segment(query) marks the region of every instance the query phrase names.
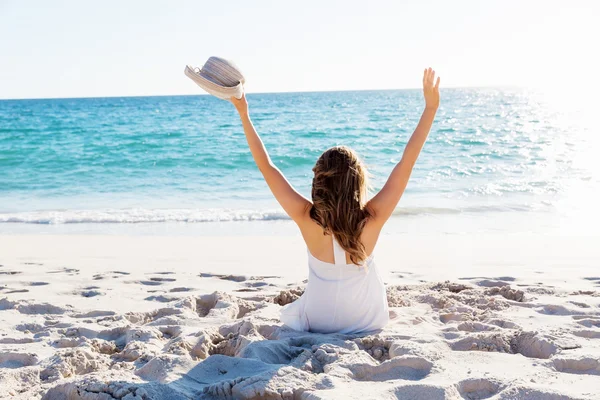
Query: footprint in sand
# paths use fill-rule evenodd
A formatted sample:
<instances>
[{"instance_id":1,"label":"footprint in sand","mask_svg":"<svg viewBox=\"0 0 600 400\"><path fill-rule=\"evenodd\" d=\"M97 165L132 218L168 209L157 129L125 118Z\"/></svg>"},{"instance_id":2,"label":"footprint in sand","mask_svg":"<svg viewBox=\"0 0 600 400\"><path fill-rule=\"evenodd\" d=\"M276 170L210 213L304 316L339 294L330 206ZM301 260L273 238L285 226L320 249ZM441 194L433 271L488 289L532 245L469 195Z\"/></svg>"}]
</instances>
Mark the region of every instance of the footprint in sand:
<instances>
[{"instance_id":1,"label":"footprint in sand","mask_svg":"<svg viewBox=\"0 0 600 400\"><path fill-rule=\"evenodd\" d=\"M599 292L592 290L576 290L578 291L571 292L570 295L574 295L575 296L579 295L583 295L595 297L600 297L600 292Z\"/></svg>"},{"instance_id":2,"label":"footprint in sand","mask_svg":"<svg viewBox=\"0 0 600 400\"><path fill-rule=\"evenodd\" d=\"M475 282L478 286L487 287L498 287L508 285L507 281L508 282L512 282L516 281L516 278L509 276L503 276L499 277L462 277L457 279L462 280L472 280L477 282Z\"/></svg>"},{"instance_id":3,"label":"footprint in sand","mask_svg":"<svg viewBox=\"0 0 600 400\"><path fill-rule=\"evenodd\" d=\"M20 338L2 337L4 338L0 338L0 344L29 344L34 342L34 338Z\"/></svg>"},{"instance_id":4,"label":"footprint in sand","mask_svg":"<svg viewBox=\"0 0 600 400\"><path fill-rule=\"evenodd\" d=\"M249 279L249 277L248 276L238 275L225 275L206 273L202 273L198 275L202 278L217 278L222 280L226 280L236 282L243 282Z\"/></svg>"},{"instance_id":5,"label":"footprint in sand","mask_svg":"<svg viewBox=\"0 0 600 400\"><path fill-rule=\"evenodd\" d=\"M578 374L583 374L600 375L600 362L599 358L582 356L578 358L562 357L556 357L552 359L552 363L557 371L565 373Z\"/></svg>"},{"instance_id":6,"label":"footprint in sand","mask_svg":"<svg viewBox=\"0 0 600 400\"><path fill-rule=\"evenodd\" d=\"M71 268L65 268L67 267L57 270L47 271L47 273L52 274L61 273L65 273L69 275L75 275L79 274L80 270L79 269Z\"/></svg>"},{"instance_id":7,"label":"footprint in sand","mask_svg":"<svg viewBox=\"0 0 600 400\"><path fill-rule=\"evenodd\" d=\"M423 357L410 355L402 355L386 361L374 366L366 364L355 364L348 367L352 372L355 379L361 381L383 381L400 379L407 380L419 380L425 378L430 372L433 366L432 362Z\"/></svg>"},{"instance_id":8,"label":"footprint in sand","mask_svg":"<svg viewBox=\"0 0 600 400\"><path fill-rule=\"evenodd\" d=\"M171 289L168 291L174 293L179 292L186 292L195 290L195 289L187 287L177 287L172 289Z\"/></svg>"},{"instance_id":9,"label":"footprint in sand","mask_svg":"<svg viewBox=\"0 0 600 400\"><path fill-rule=\"evenodd\" d=\"M94 280L100 280L104 279L108 277L115 278L119 278L123 276L130 275L130 273L121 271L108 271L108 272L101 274L95 274L93 277Z\"/></svg>"},{"instance_id":10,"label":"footprint in sand","mask_svg":"<svg viewBox=\"0 0 600 400\"><path fill-rule=\"evenodd\" d=\"M501 280L493 279L483 279L478 281L475 283L479 286L491 288L494 287L501 287L509 285L507 282Z\"/></svg>"},{"instance_id":11,"label":"footprint in sand","mask_svg":"<svg viewBox=\"0 0 600 400\"><path fill-rule=\"evenodd\" d=\"M600 331L589 329L591 330L585 330L573 331L572 334L576 336L585 338L590 339L600 339Z\"/></svg>"},{"instance_id":12,"label":"footprint in sand","mask_svg":"<svg viewBox=\"0 0 600 400\"><path fill-rule=\"evenodd\" d=\"M96 290L85 290L79 293L82 296L87 298L94 297L102 295L104 295L104 293Z\"/></svg>"},{"instance_id":13,"label":"footprint in sand","mask_svg":"<svg viewBox=\"0 0 600 400\"><path fill-rule=\"evenodd\" d=\"M574 301L571 300L567 302L581 308L590 308L591 306L585 303Z\"/></svg>"},{"instance_id":14,"label":"footprint in sand","mask_svg":"<svg viewBox=\"0 0 600 400\"><path fill-rule=\"evenodd\" d=\"M577 316L585 317L585 315L588 311L581 310L570 307L566 307L562 305L552 304L547 304L542 307L537 308L533 309L540 314L551 315L556 315L561 316L570 315L574 318Z\"/></svg>"},{"instance_id":15,"label":"footprint in sand","mask_svg":"<svg viewBox=\"0 0 600 400\"><path fill-rule=\"evenodd\" d=\"M551 288L552 287L546 287L542 286L530 286L525 289L526 292L530 294L547 295L554 295L556 294L556 290Z\"/></svg>"},{"instance_id":16,"label":"footprint in sand","mask_svg":"<svg viewBox=\"0 0 600 400\"><path fill-rule=\"evenodd\" d=\"M576 320L577 323L586 327L589 328L595 327L600 328L600 319L599 317L583 316L573 316L572 318Z\"/></svg>"},{"instance_id":17,"label":"footprint in sand","mask_svg":"<svg viewBox=\"0 0 600 400\"><path fill-rule=\"evenodd\" d=\"M148 286L156 286L161 285L165 282L160 281L150 280L141 280L143 281L139 281L129 282L130 283L137 283Z\"/></svg>"},{"instance_id":18,"label":"footprint in sand","mask_svg":"<svg viewBox=\"0 0 600 400\"><path fill-rule=\"evenodd\" d=\"M516 279L515 277L507 276L500 276L502 277L497 277L493 279L504 281L510 282L514 282Z\"/></svg>"},{"instance_id":19,"label":"footprint in sand","mask_svg":"<svg viewBox=\"0 0 600 400\"><path fill-rule=\"evenodd\" d=\"M472 378L470 379L464 380L458 383L457 388L461 396L465 399L486 399L499 393L503 388L500 382L483 378Z\"/></svg>"},{"instance_id":20,"label":"footprint in sand","mask_svg":"<svg viewBox=\"0 0 600 400\"><path fill-rule=\"evenodd\" d=\"M13 302L5 302L5 304L0 304L0 310L4 309L5 310L16 310L22 314L35 315L60 314L64 314L70 309L57 306L53 304L47 303L34 303L27 301L17 301Z\"/></svg>"},{"instance_id":21,"label":"footprint in sand","mask_svg":"<svg viewBox=\"0 0 600 400\"><path fill-rule=\"evenodd\" d=\"M113 274L109 276L114 279L119 278L123 276L130 275L130 273L129 272L117 271L111 271L107 272L107 275L111 274Z\"/></svg>"},{"instance_id":22,"label":"footprint in sand","mask_svg":"<svg viewBox=\"0 0 600 400\"><path fill-rule=\"evenodd\" d=\"M514 333L494 332L482 332L469 335L457 341L449 343L451 349L455 351L481 351L496 352L512 354L520 354L526 357L531 358L548 359L558 352L562 349L576 348L576 346L566 345L561 345L555 342L551 338L541 336L534 332L518 332Z\"/></svg>"},{"instance_id":23,"label":"footprint in sand","mask_svg":"<svg viewBox=\"0 0 600 400\"><path fill-rule=\"evenodd\" d=\"M73 314L72 317L77 318L91 318L104 317L117 315L115 311L94 310L92 311L91 311L80 313Z\"/></svg>"},{"instance_id":24,"label":"footprint in sand","mask_svg":"<svg viewBox=\"0 0 600 400\"><path fill-rule=\"evenodd\" d=\"M497 319L491 319L486 321L486 323L494 325L500 328L507 329L522 329L520 326L511 321L505 319L499 318L495 318Z\"/></svg>"},{"instance_id":25,"label":"footprint in sand","mask_svg":"<svg viewBox=\"0 0 600 400\"><path fill-rule=\"evenodd\" d=\"M248 287L253 288L257 288L265 286L276 286L272 284L267 282L261 281L257 281L255 282L247 282L244 284Z\"/></svg>"},{"instance_id":26,"label":"footprint in sand","mask_svg":"<svg viewBox=\"0 0 600 400\"><path fill-rule=\"evenodd\" d=\"M174 278L167 278L155 277L151 277L150 280L156 282L173 282L177 280Z\"/></svg>"},{"instance_id":27,"label":"footprint in sand","mask_svg":"<svg viewBox=\"0 0 600 400\"><path fill-rule=\"evenodd\" d=\"M408 272L394 271L390 271L390 273L394 275L397 278L404 278L408 275L412 275L413 274Z\"/></svg>"},{"instance_id":28,"label":"footprint in sand","mask_svg":"<svg viewBox=\"0 0 600 400\"><path fill-rule=\"evenodd\" d=\"M156 296L150 296L145 298L144 300L149 301L155 301L163 303L165 303L175 301L180 299L176 297L175 297L160 295Z\"/></svg>"},{"instance_id":29,"label":"footprint in sand","mask_svg":"<svg viewBox=\"0 0 600 400\"><path fill-rule=\"evenodd\" d=\"M216 274L208 273L202 273L198 275L203 278L217 278L222 280L226 280L235 282L256 281L267 279L274 279L281 278L278 276L257 276L235 275Z\"/></svg>"},{"instance_id":30,"label":"footprint in sand","mask_svg":"<svg viewBox=\"0 0 600 400\"><path fill-rule=\"evenodd\" d=\"M590 281L596 285L594 286L600 287L600 277L586 277L583 279Z\"/></svg>"},{"instance_id":31,"label":"footprint in sand","mask_svg":"<svg viewBox=\"0 0 600 400\"><path fill-rule=\"evenodd\" d=\"M35 365L39 362L37 355L30 353L21 353L8 351L0 353L0 368L18 368Z\"/></svg>"},{"instance_id":32,"label":"footprint in sand","mask_svg":"<svg viewBox=\"0 0 600 400\"><path fill-rule=\"evenodd\" d=\"M401 399L423 399L432 400L453 399L457 398L458 394L455 388L445 388L441 386L429 384L425 383L426 384L407 384L394 388L393 395L394 393L394 398Z\"/></svg>"},{"instance_id":33,"label":"footprint in sand","mask_svg":"<svg viewBox=\"0 0 600 400\"><path fill-rule=\"evenodd\" d=\"M496 331L500 329L497 325L492 325L484 323L479 322L467 321L468 322L463 322L456 326L459 331L474 332Z\"/></svg>"}]
</instances>

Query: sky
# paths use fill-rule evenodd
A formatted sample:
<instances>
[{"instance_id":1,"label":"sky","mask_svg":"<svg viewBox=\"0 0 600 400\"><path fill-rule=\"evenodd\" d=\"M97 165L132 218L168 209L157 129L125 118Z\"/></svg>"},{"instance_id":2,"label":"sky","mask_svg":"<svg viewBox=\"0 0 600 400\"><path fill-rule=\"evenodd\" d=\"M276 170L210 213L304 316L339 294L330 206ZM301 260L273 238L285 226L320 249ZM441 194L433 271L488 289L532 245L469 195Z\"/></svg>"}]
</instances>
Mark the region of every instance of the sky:
<instances>
[{"instance_id":1,"label":"sky","mask_svg":"<svg viewBox=\"0 0 600 400\"><path fill-rule=\"evenodd\" d=\"M505 86L582 88L597 84L600 2L592 0L547 1L529 0L438 0L418 1L388 0L219 1L115 0L93 1L69 0L0 0L0 99L195 94L203 92L182 73L186 64L200 66L212 55L234 60L246 77L247 92L274 92L414 88L420 85L423 67L432 66L442 78L442 87Z\"/></svg>"}]
</instances>

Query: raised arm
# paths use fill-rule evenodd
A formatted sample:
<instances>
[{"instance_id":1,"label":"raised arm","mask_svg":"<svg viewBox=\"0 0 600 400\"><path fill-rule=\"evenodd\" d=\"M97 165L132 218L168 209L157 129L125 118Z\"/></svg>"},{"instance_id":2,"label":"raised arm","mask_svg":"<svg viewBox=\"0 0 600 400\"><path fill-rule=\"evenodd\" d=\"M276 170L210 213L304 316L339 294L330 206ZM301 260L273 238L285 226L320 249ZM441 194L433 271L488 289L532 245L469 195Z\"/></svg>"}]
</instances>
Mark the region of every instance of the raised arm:
<instances>
[{"instance_id":1,"label":"raised arm","mask_svg":"<svg viewBox=\"0 0 600 400\"><path fill-rule=\"evenodd\" d=\"M425 109L417 126L406 146L402 158L394 168L383 188L368 202L367 206L372 212L374 217L374 221L382 226L392 214L400 199L406 187L416 161L427 138L434 120L437 109L439 105L439 88L440 78L438 78L434 85L435 76L435 72L431 68L424 70L423 83L423 89L425 101Z\"/></svg>"},{"instance_id":2,"label":"raised arm","mask_svg":"<svg viewBox=\"0 0 600 400\"><path fill-rule=\"evenodd\" d=\"M263 143L255 129L250 118L248 110L248 104L244 95L241 99L231 98L231 100L239 114L248 144L254 160L273 194L288 215L298 224L306 218L311 205L310 201L297 192L287 180L282 173L272 162Z\"/></svg>"}]
</instances>

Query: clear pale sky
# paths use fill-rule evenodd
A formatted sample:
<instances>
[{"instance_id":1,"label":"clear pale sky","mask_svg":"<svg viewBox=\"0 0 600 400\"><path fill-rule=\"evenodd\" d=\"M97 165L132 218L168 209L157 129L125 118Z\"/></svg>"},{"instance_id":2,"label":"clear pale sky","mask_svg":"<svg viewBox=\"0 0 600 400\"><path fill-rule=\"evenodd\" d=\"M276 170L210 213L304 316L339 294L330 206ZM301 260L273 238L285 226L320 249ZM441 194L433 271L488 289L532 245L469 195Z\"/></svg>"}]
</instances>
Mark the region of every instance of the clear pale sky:
<instances>
[{"instance_id":1,"label":"clear pale sky","mask_svg":"<svg viewBox=\"0 0 600 400\"><path fill-rule=\"evenodd\" d=\"M580 86L597 77L600 6L597 1L480 0L450 1L353 0L253 1L163 1L0 0L0 98L92 97L101 96L156 95L203 93L183 74L184 64L202 65L210 55L233 59L247 76L247 92L265 92L406 88L419 86L423 67L432 66L441 74L443 86Z\"/></svg>"}]
</instances>

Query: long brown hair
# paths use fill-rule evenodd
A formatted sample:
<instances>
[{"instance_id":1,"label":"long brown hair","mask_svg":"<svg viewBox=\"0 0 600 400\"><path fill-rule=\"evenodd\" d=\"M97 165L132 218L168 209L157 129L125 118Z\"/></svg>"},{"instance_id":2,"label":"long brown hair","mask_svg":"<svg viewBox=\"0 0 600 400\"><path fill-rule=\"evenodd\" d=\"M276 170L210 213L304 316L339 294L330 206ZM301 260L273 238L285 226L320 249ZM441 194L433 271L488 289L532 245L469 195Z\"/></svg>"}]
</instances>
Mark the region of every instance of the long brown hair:
<instances>
[{"instance_id":1,"label":"long brown hair","mask_svg":"<svg viewBox=\"0 0 600 400\"><path fill-rule=\"evenodd\" d=\"M323 228L324 234L332 234L349 256L353 264L360 265L367 257L365 247L360 239L363 230L370 213L365 206L368 188L366 167L355 152L346 146L336 146L325 151L318 159L313 169L314 175L312 186L312 207L310 211L310 217Z\"/></svg>"}]
</instances>

